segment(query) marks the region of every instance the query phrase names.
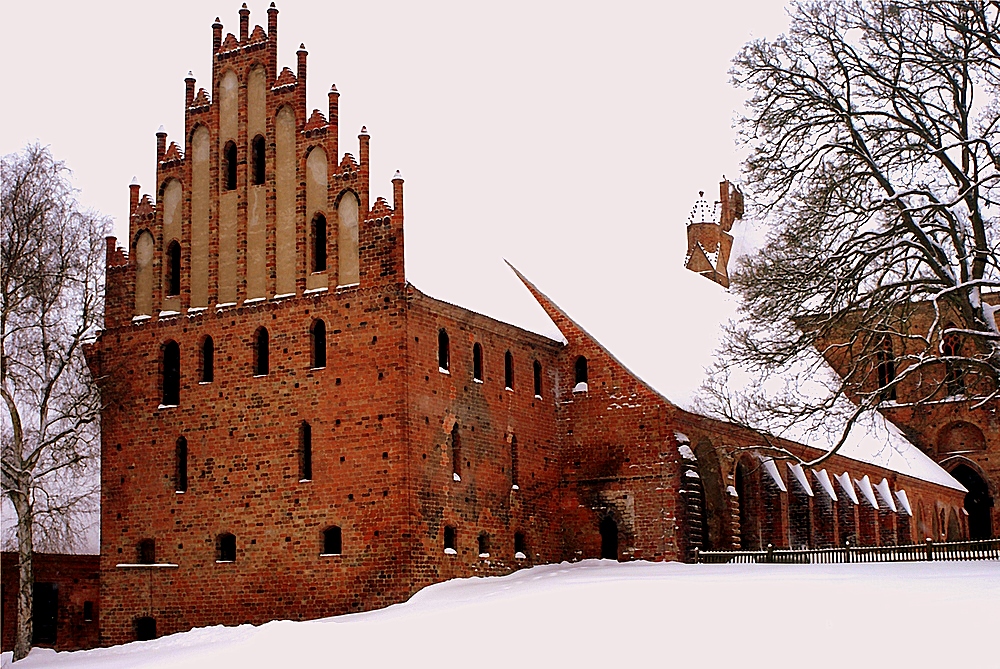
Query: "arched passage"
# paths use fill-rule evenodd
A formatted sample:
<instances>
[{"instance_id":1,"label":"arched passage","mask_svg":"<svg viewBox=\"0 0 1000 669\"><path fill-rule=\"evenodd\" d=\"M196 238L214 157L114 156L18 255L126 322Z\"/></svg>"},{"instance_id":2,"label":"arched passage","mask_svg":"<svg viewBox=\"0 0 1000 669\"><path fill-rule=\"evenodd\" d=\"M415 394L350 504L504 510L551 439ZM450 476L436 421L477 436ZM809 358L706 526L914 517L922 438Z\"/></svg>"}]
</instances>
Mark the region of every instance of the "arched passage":
<instances>
[{"instance_id":1,"label":"arched passage","mask_svg":"<svg viewBox=\"0 0 1000 669\"><path fill-rule=\"evenodd\" d=\"M601 538L601 559L607 559L618 560L618 526L612 516L608 515L602 519L599 527Z\"/></svg>"},{"instance_id":2,"label":"arched passage","mask_svg":"<svg viewBox=\"0 0 1000 669\"><path fill-rule=\"evenodd\" d=\"M966 464L960 464L949 472L970 491L965 498L964 506L969 515L968 519L970 539L988 539L993 537L991 517L991 512L994 502L986 482L974 468Z\"/></svg>"},{"instance_id":3,"label":"arched passage","mask_svg":"<svg viewBox=\"0 0 1000 669\"><path fill-rule=\"evenodd\" d=\"M731 522L729 505L723 482L717 453L711 442L702 441L694 449L698 465L698 472L704 493L702 550L730 550Z\"/></svg>"}]
</instances>

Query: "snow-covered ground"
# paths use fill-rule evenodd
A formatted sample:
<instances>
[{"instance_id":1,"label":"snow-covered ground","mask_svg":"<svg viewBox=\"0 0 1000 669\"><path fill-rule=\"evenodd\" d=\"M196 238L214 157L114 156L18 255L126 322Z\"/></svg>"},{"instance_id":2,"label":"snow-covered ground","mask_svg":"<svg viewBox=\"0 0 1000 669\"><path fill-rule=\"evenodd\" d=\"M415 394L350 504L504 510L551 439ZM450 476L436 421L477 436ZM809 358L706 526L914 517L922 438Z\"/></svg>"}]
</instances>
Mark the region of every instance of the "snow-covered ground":
<instances>
[{"instance_id":1,"label":"snow-covered ground","mask_svg":"<svg viewBox=\"0 0 1000 669\"><path fill-rule=\"evenodd\" d=\"M929 667L998 666L993 635L1000 621L1000 562L843 565L694 565L590 560L579 563L541 566L504 577L455 580L424 589L408 602L379 611L306 622L277 621L260 626L213 627L118 647L71 653L36 650L15 669L234 668L335 667L683 667Z\"/></svg>"}]
</instances>

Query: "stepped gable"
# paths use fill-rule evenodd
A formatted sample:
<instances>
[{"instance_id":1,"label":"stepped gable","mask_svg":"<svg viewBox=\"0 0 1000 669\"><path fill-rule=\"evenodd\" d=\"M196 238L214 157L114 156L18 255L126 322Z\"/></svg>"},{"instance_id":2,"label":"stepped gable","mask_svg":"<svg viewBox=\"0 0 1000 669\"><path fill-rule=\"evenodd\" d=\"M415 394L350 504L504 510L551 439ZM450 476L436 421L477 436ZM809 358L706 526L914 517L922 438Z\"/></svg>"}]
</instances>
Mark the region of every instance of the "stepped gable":
<instances>
[{"instance_id":1,"label":"stepped gable","mask_svg":"<svg viewBox=\"0 0 1000 669\"><path fill-rule=\"evenodd\" d=\"M281 71L272 88L280 88L286 86L291 86L297 84L297 79L295 74L289 67L285 66Z\"/></svg>"},{"instance_id":2,"label":"stepped gable","mask_svg":"<svg viewBox=\"0 0 1000 669\"><path fill-rule=\"evenodd\" d=\"M393 210L385 198L380 196L376 200L370 211L369 219L377 219L383 216L392 216Z\"/></svg>"},{"instance_id":3,"label":"stepped gable","mask_svg":"<svg viewBox=\"0 0 1000 669\"><path fill-rule=\"evenodd\" d=\"M232 33L228 33L225 38L219 51L223 53L236 50L240 47L239 41Z\"/></svg>"},{"instance_id":4,"label":"stepped gable","mask_svg":"<svg viewBox=\"0 0 1000 669\"><path fill-rule=\"evenodd\" d=\"M210 103L208 93L205 88L200 88L192 101L191 108L196 108L207 107Z\"/></svg>"},{"instance_id":5,"label":"stepped gable","mask_svg":"<svg viewBox=\"0 0 1000 669\"><path fill-rule=\"evenodd\" d=\"M325 117L319 109L314 109L304 128L305 131L309 131L324 128L328 125Z\"/></svg>"},{"instance_id":6,"label":"stepped gable","mask_svg":"<svg viewBox=\"0 0 1000 669\"><path fill-rule=\"evenodd\" d=\"M180 147L176 142L172 141L167 149L161 162L164 163L169 163L183 160L183 156Z\"/></svg>"},{"instance_id":7,"label":"stepped gable","mask_svg":"<svg viewBox=\"0 0 1000 669\"><path fill-rule=\"evenodd\" d=\"M260 25L256 25L253 30L249 38L248 42L252 44L254 43L265 42L268 40L267 35L265 31Z\"/></svg>"},{"instance_id":8,"label":"stepped gable","mask_svg":"<svg viewBox=\"0 0 1000 669\"><path fill-rule=\"evenodd\" d=\"M143 195L136 208L133 214L133 216L139 220L152 220L155 214L156 208L148 194Z\"/></svg>"}]
</instances>

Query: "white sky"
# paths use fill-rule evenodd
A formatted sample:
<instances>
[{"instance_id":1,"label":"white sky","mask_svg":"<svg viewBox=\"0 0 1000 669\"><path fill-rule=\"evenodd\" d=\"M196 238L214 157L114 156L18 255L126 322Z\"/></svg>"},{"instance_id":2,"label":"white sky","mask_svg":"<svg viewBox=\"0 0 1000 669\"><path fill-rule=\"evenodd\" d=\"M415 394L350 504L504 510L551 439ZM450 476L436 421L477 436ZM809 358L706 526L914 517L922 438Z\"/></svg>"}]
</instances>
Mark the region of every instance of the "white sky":
<instances>
[{"instance_id":1,"label":"white sky","mask_svg":"<svg viewBox=\"0 0 1000 669\"><path fill-rule=\"evenodd\" d=\"M700 189L715 200L723 173L738 182L740 159L732 123L745 95L729 86L729 60L750 37L775 37L788 23L780 2L668 3L661 2L467 3L395 2L331 3L282 0L279 9L279 66L293 66L300 41L309 51L308 106L325 111L331 82L341 91L340 149L355 153L362 123L371 131L373 195L391 196L391 175L399 168L405 178L407 278L426 293L547 333L553 329L501 260L506 257L628 364L669 397L683 403L715 347L717 325L733 308L718 286L680 270L686 248L685 221ZM226 32L238 33L239 0L158 3L16 2L5 7L0 63L9 92L0 110L0 151L8 154L37 139L73 169L82 202L113 216L120 241L127 227L128 182L136 175L145 192L154 193L155 130L163 123L171 140L182 141L184 78L189 69L209 89L212 21L218 15ZM266 1L249 2L251 23L266 26Z\"/></svg>"}]
</instances>

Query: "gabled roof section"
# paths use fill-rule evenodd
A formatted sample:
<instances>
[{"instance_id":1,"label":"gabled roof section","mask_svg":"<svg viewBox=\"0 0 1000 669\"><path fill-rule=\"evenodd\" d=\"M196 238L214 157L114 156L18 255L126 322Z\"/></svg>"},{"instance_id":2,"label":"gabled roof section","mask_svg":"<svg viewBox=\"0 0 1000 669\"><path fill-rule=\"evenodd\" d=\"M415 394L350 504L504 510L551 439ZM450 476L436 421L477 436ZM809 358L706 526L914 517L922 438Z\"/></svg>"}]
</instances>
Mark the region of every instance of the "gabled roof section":
<instances>
[{"instance_id":1,"label":"gabled roof section","mask_svg":"<svg viewBox=\"0 0 1000 669\"><path fill-rule=\"evenodd\" d=\"M325 127L327 126L327 121L325 117L319 109L314 109L304 128L307 131Z\"/></svg>"},{"instance_id":2,"label":"gabled roof section","mask_svg":"<svg viewBox=\"0 0 1000 669\"><path fill-rule=\"evenodd\" d=\"M281 71L276 80L272 88L278 88L289 85L293 85L297 83L297 79L294 73L289 67L285 66Z\"/></svg>"},{"instance_id":3,"label":"gabled roof section","mask_svg":"<svg viewBox=\"0 0 1000 669\"><path fill-rule=\"evenodd\" d=\"M251 43L263 42L267 41L267 36L266 32L260 25L256 25L253 30L249 38L248 42Z\"/></svg>"}]
</instances>

